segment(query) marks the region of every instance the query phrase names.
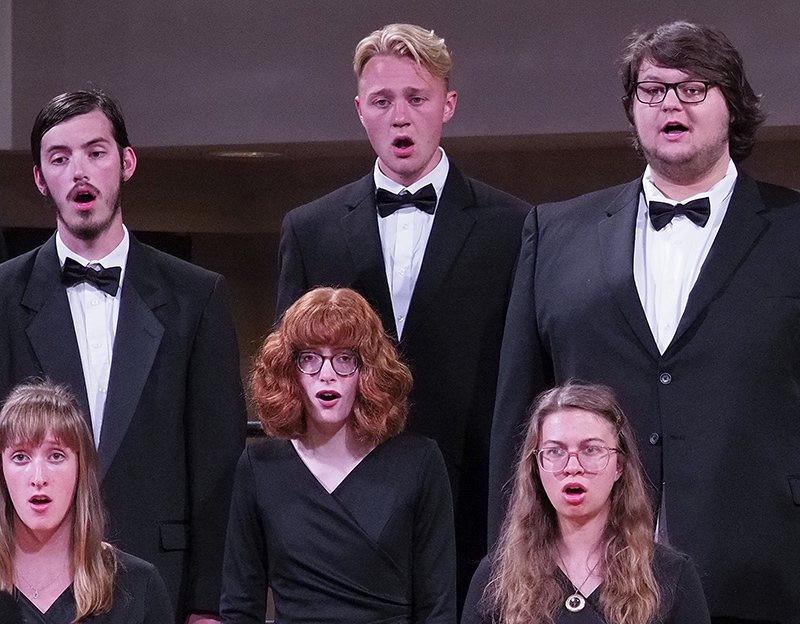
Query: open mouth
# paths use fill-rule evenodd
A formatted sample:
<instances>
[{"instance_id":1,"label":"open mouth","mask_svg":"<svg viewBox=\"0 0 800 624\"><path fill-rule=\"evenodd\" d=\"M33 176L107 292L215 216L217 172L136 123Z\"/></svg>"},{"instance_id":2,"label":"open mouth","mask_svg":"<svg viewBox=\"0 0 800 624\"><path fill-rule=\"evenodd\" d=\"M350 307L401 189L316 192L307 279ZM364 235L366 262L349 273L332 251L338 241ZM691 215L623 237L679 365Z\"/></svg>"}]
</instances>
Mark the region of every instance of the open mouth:
<instances>
[{"instance_id":1,"label":"open mouth","mask_svg":"<svg viewBox=\"0 0 800 624\"><path fill-rule=\"evenodd\" d=\"M325 390L317 393L316 396L319 399L323 401L332 401L340 398L340 394L335 391Z\"/></svg>"},{"instance_id":2,"label":"open mouth","mask_svg":"<svg viewBox=\"0 0 800 624\"><path fill-rule=\"evenodd\" d=\"M41 505L46 504L51 502L50 498L44 495L37 495L30 498L29 501L32 504L37 505Z\"/></svg>"},{"instance_id":3,"label":"open mouth","mask_svg":"<svg viewBox=\"0 0 800 624\"><path fill-rule=\"evenodd\" d=\"M87 188L86 185L72 190L71 197L74 202L80 204L89 204L95 200L100 193L92 187Z\"/></svg>"},{"instance_id":4,"label":"open mouth","mask_svg":"<svg viewBox=\"0 0 800 624\"><path fill-rule=\"evenodd\" d=\"M583 493L587 490L581 486L569 486L564 489L566 494L571 495L578 495Z\"/></svg>"},{"instance_id":5,"label":"open mouth","mask_svg":"<svg viewBox=\"0 0 800 624\"><path fill-rule=\"evenodd\" d=\"M94 200L95 196L88 192L81 192L76 195L75 200L78 203L88 203Z\"/></svg>"},{"instance_id":6,"label":"open mouth","mask_svg":"<svg viewBox=\"0 0 800 624\"><path fill-rule=\"evenodd\" d=\"M413 146L413 141L406 137L402 137L395 140L393 144L395 148L402 149L407 149Z\"/></svg>"},{"instance_id":7,"label":"open mouth","mask_svg":"<svg viewBox=\"0 0 800 624\"><path fill-rule=\"evenodd\" d=\"M677 123L671 123L664 126L663 132L669 135L676 135L688 131L688 128L681 124Z\"/></svg>"}]
</instances>

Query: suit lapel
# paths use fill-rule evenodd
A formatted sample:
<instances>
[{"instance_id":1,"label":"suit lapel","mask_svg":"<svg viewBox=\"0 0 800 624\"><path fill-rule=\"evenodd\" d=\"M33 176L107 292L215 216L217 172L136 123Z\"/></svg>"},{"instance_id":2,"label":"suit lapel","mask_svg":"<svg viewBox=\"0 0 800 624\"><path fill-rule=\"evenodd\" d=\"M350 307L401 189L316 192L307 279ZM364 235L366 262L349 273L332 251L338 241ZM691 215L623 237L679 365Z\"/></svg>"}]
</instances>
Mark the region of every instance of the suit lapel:
<instances>
[{"instance_id":1,"label":"suit lapel","mask_svg":"<svg viewBox=\"0 0 800 624\"><path fill-rule=\"evenodd\" d=\"M475 218L467 211L474 203L474 195L465 178L450 162L449 171L437 209L429 239L427 243L418 279L415 285L403 333L403 342L410 337L426 317L426 310L430 306L475 223Z\"/></svg>"},{"instance_id":2,"label":"suit lapel","mask_svg":"<svg viewBox=\"0 0 800 624\"><path fill-rule=\"evenodd\" d=\"M143 246L132 236L122 291L119 314L99 448L100 478L104 477L116 454L139 404L143 389L150 373L165 329L152 310L169 302L169 292L159 278L159 270L147 256Z\"/></svg>"},{"instance_id":3,"label":"suit lapel","mask_svg":"<svg viewBox=\"0 0 800 624\"><path fill-rule=\"evenodd\" d=\"M44 375L57 383L66 383L70 387L86 417L91 429L86 388L81 361L66 290L60 283L60 265L53 236L42 246L37 254L28 284L23 295L22 304L36 313L25 331Z\"/></svg>"},{"instance_id":4,"label":"suit lapel","mask_svg":"<svg viewBox=\"0 0 800 624\"><path fill-rule=\"evenodd\" d=\"M355 268L362 293L377 311L382 320L387 332L396 338L397 334L391 298L387 280L377 220L373 174L371 173L357 183L348 202L348 212L341 220L342 229Z\"/></svg>"},{"instance_id":5,"label":"suit lapel","mask_svg":"<svg viewBox=\"0 0 800 624\"><path fill-rule=\"evenodd\" d=\"M657 359L661 357L651 331L635 285L633 273L633 265L635 230L641 184L639 179L625 186L617 197L611 202L606 210L606 215L598 226L599 245L604 274L617 305L634 333L651 356Z\"/></svg>"},{"instance_id":6,"label":"suit lapel","mask_svg":"<svg viewBox=\"0 0 800 624\"><path fill-rule=\"evenodd\" d=\"M678 348L679 340L717 296L732 275L741 264L767 226L769 222L757 213L765 209L756 184L751 178L740 172L724 219L689 297L674 337L665 354L666 357L674 348Z\"/></svg>"}]
</instances>

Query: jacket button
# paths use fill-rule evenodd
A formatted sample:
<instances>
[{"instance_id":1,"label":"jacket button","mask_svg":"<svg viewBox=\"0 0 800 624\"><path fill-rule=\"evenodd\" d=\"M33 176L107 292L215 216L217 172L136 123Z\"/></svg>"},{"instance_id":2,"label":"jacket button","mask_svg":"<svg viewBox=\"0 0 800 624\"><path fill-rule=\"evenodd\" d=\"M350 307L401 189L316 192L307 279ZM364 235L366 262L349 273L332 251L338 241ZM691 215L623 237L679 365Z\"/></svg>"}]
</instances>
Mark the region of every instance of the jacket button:
<instances>
[{"instance_id":1,"label":"jacket button","mask_svg":"<svg viewBox=\"0 0 800 624\"><path fill-rule=\"evenodd\" d=\"M657 444L659 440L660 437L658 433L652 433L650 437L649 438L649 442L653 445Z\"/></svg>"},{"instance_id":2,"label":"jacket button","mask_svg":"<svg viewBox=\"0 0 800 624\"><path fill-rule=\"evenodd\" d=\"M672 378L670 374L665 372L660 375L659 379L662 384L666 385L670 383L671 383Z\"/></svg>"}]
</instances>

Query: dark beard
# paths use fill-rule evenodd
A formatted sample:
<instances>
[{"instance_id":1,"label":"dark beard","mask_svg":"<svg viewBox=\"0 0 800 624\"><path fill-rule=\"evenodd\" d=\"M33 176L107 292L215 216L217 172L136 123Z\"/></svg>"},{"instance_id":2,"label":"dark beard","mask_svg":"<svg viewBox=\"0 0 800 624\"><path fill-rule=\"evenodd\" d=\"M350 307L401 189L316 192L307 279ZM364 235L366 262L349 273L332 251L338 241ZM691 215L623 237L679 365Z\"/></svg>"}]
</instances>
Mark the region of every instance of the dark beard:
<instances>
[{"instance_id":1,"label":"dark beard","mask_svg":"<svg viewBox=\"0 0 800 624\"><path fill-rule=\"evenodd\" d=\"M107 219L99 222L93 222L88 219L83 223L76 226L69 226L61 217L60 210L52 195L48 193L45 197L48 204L55 213L57 221L73 236L78 239L86 242L90 242L98 239L110 227L114 220L121 210L121 203L122 187L124 182L121 176L120 183L112 204L113 208Z\"/></svg>"}]
</instances>

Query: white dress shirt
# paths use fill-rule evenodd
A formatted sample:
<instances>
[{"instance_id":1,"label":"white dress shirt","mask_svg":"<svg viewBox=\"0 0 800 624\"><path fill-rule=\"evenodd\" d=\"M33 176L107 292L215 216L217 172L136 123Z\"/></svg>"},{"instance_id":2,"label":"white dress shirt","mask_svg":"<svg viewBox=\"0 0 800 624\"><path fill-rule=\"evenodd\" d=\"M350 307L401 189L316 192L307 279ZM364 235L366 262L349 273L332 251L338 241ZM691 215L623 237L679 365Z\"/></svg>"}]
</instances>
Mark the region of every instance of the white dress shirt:
<instances>
[{"instance_id":1,"label":"white dress shirt","mask_svg":"<svg viewBox=\"0 0 800 624\"><path fill-rule=\"evenodd\" d=\"M415 285L418 278L435 215L426 213L409 204L386 217L377 216L386 274L390 292L398 339L402 337L402 333ZM444 151L440 146L441 158L437 166L428 174L407 188L391 180L381 172L377 160L374 169L374 178L376 189L381 188L396 194L404 190L414 193L428 184L432 184L436 192L437 206L449 171L449 162Z\"/></svg>"},{"instance_id":2,"label":"white dress shirt","mask_svg":"<svg viewBox=\"0 0 800 624\"><path fill-rule=\"evenodd\" d=\"M128 230L124 227L124 237L120 244L104 258L94 261L89 261L67 247L58 233L56 235L56 245L59 261L62 267L68 256L84 266L100 265L104 268L121 267L120 286L116 296L112 296L85 282L66 288L85 381L95 445L99 446L115 336L117 327L122 288L130 242Z\"/></svg>"},{"instance_id":3,"label":"white dress shirt","mask_svg":"<svg viewBox=\"0 0 800 624\"><path fill-rule=\"evenodd\" d=\"M660 231L656 231L649 220L648 203L654 200L674 205L680 203L665 197L653 182L651 169L648 165L643 176L643 192L640 196L635 233L634 258L634 277L638 293L653 335L661 353L665 352L672 340L687 303L690 294L726 214L738 173L733 161L729 161L728 169L724 177L708 191L679 202L683 204L698 198L708 197L710 201L710 217L705 227L700 227L683 215L677 216Z\"/></svg>"}]
</instances>

